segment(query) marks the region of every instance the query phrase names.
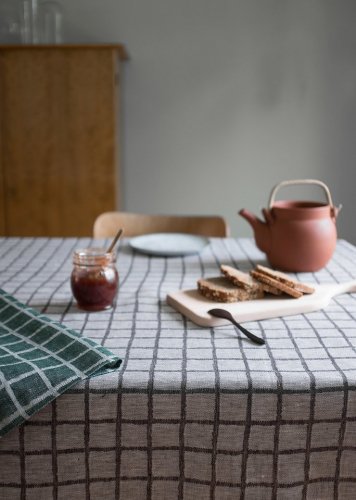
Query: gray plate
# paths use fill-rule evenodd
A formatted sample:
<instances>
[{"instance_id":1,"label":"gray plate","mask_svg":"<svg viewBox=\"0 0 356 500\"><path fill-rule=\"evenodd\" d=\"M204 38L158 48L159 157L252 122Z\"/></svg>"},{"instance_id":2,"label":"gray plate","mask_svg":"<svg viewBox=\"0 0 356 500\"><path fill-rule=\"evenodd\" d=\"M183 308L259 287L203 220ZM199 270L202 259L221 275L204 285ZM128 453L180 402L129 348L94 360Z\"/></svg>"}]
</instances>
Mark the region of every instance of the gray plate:
<instances>
[{"instance_id":1,"label":"gray plate","mask_svg":"<svg viewBox=\"0 0 356 500\"><path fill-rule=\"evenodd\" d=\"M181 256L198 253L207 245L209 244L209 240L207 238L200 236L181 233L154 233L131 238L130 243L132 248L144 254L160 256Z\"/></svg>"}]
</instances>

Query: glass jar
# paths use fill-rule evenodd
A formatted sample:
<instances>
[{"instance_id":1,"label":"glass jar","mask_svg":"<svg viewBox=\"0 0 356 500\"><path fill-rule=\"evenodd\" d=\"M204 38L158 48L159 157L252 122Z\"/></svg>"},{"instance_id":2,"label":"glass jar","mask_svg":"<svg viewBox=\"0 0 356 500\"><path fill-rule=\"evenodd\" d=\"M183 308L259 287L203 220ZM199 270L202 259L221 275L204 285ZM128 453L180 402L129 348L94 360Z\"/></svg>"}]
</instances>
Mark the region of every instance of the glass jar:
<instances>
[{"instance_id":1,"label":"glass jar","mask_svg":"<svg viewBox=\"0 0 356 500\"><path fill-rule=\"evenodd\" d=\"M40 7L40 18L41 38L41 42L47 44L58 44L62 43L63 39L63 10L61 4L58 2L53 0L41 2Z\"/></svg>"},{"instance_id":2,"label":"glass jar","mask_svg":"<svg viewBox=\"0 0 356 500\"><path fill-rule=\"evenodd\" d=\"M23 43L28 44L35 44L39 43L40 39L39 24L39 9L38 0L22 0L22 38Z\"/></svg>"},{"instance_id":3,"label":"glass jar","mask_svg":"<svg viewBox=\"0 0 356 500\"><path fill-rule=\"evenodd\" d=\"M86 248L76 250L73 255L73 268L71 276L71 289L79 308L88 311L99 311L112 307L118 288L118 274L115 263L115 255L113 252L109 253L104 249L100 248Z\"/></svg>"},{"instance_id":4,"label":"glass jar","mask_svg":"<svg viewBox=\"0 0 356 500\"><path fill-rule=\"evenodd\" d=\"M10 0L0 0L0 44L17 44L21 43L21 12L20 5L18 1Z\"/></svg>"}]
</instances>

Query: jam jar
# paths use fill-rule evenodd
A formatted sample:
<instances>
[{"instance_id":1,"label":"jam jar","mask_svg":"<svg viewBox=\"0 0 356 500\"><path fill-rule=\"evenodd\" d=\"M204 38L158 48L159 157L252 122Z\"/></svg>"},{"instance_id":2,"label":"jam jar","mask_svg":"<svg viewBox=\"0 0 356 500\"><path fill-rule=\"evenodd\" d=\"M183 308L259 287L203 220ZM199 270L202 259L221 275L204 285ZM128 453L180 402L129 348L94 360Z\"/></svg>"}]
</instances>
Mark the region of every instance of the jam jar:
<instances>
[{"instance_id":1,"label":"jam jar","mask_svg":"<svg viewBox=\"0 0 356 500\"><path fill-rule=\"evenodd\" d=\"M119 279L115 263L115 256L114 252L108 253L105 249L99 248L86 248L76 250L73 255L73 269L71 275L71 287L73 295L77 302L79 308L88 311L98 311L111 308L117 293Z\"/></svg>"}]
</instances>

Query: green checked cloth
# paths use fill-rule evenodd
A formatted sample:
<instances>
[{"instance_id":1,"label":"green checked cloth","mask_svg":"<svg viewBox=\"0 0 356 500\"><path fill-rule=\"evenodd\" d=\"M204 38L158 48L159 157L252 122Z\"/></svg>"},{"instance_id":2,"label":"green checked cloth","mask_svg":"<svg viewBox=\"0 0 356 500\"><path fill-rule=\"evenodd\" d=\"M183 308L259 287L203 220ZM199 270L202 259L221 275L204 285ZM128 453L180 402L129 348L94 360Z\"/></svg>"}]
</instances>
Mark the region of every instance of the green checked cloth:
<instances>
[{"instance_id":1,"label":"green checked cloth","mask_svg":"<svg viewBox=\"0 0 356 500\"><path fill-rule=\"evenodd\" d=\"M121 360L105 348L89 339L81 337L78 333L26 306L4 291L0 289L0 436L4 435L14 427L20 424L79 381L91 376L97 376L116 369L120 366Z\"/></svg>"}]
</instances>

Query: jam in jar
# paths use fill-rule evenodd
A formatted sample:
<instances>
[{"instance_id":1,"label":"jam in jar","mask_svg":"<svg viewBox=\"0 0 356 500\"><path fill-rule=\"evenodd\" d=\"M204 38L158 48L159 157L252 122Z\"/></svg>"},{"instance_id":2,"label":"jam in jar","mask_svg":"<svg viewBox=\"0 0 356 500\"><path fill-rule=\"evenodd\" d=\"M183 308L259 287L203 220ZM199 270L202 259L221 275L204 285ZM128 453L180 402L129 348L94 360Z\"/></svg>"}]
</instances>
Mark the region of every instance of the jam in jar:
<instances>
[{"instance_id":1,"label":"jam in jar","mask_svg":"<svg viewBox=\"0 0 356 500\"><path fill-rule=\"evenodd\" d=\"M87 248L75 250L73 257L73 268L71 276L71 289L79 308L88 311L100 311L111 307L116 296L118 287L118 274L115 263L115 257L114 253L108 253L105 249L99 248Z\"/></svg>"}]
</instances>

